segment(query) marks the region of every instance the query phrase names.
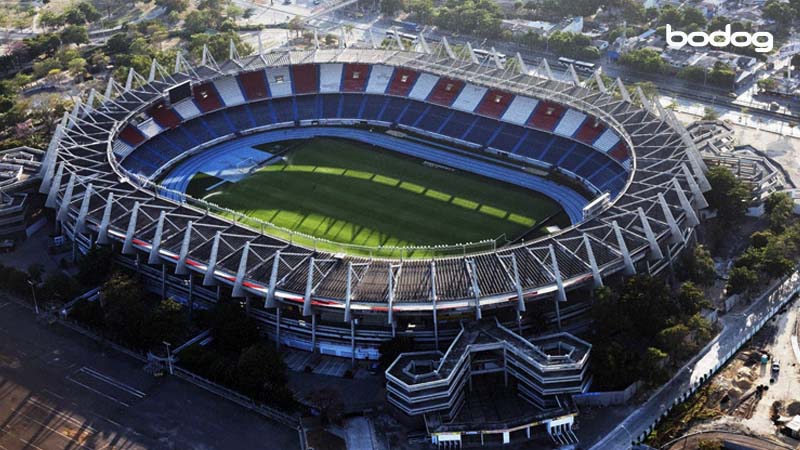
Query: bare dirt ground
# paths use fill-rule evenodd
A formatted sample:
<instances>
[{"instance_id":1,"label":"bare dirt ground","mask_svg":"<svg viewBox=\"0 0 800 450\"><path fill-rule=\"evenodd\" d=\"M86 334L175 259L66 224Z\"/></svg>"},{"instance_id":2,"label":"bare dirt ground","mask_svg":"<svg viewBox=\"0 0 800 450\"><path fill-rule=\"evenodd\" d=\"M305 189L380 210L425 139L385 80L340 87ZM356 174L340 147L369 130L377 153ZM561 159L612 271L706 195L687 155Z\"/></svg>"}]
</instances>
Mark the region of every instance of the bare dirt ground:
<instances>
[{"instance_id":1,"label":"bare dirt ground","mask_svg":"<svg viewBox=\"0 0 800 450\"><path fill-rule=\"evenodd\" d=\"M796 301L787 307L786 312L780 313L753 339L751 346L739 352L723 370L712 380L704 407L707 411L706 417L713 417L689 428L685 434L703 431L724 431L745 435L756 436L794 448L800 448L800 441L784 436L773 422L774 414L785 415L800 413L800 364L795 359L790 340L796 326L800 302ZM780 362L780 372L774 376L770 367L774 361ZM770 356L769 364L763 366L760 361L762 353Z\"/></svg>"}]
</instances>

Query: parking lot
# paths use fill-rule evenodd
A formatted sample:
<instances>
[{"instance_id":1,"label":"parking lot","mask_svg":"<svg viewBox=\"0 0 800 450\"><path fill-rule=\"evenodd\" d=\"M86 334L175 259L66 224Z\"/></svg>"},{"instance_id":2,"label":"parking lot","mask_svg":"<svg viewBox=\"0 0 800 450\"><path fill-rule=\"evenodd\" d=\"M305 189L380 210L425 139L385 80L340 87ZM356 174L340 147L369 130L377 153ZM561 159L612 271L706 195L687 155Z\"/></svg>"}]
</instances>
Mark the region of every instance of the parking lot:
<instances>
[{"instance_id":1,"label":"parking lot","mask_svg":"<svg viewBox=\"0 0 800 450\"><path fill-rule=\"evenodd\" d=\"M264 442L270 442L270 448L299 449L298 432L268 420L194 386L170 377L156 378L143 371L141 363L98 344L59 326L36 322L31 311L0 296L0 450L110 449L196 449L200 450L221 449L264 448Z\"/></svg>"}]
</instances>

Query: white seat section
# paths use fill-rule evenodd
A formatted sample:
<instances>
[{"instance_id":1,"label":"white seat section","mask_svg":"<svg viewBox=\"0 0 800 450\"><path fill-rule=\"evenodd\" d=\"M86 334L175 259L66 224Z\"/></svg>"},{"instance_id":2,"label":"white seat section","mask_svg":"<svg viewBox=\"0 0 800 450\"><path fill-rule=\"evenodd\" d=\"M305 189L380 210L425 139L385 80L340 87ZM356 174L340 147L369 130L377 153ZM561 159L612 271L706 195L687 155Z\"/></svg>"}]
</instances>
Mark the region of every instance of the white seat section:
<instances>
[{"instance_id":1,"label":"white seat section","mask_svg":"<svg viewBox=\"0 0 800 450\"><path fill-rule=\"evenodd\" d=\"M213 83L226 106L231 106L238 105L245 102L244 96L239 86L238 82L234 76L224 78L213 81Z\"/></svg>"},{"instance_id":2,"label":"white seat section","mask_svg":"<svg viewBox=\"0 0 800 450\"><path fill-rule=\"evenodd\" d=\"M473 112L483 98L487 90L486 88L477 86L470 84L466 84L454 102L452 107L466 112Z\"/></svg>"},{"instance_id":3,"label":"white seat section","mask_svg":"<svg viewBox=\"0 0 800 450\"><path fill-rule=\"evenodd\" d=\"M187 98L173 105L173 110L179 114L184 121L199 116L201 112L194 102L192 98Z\"/></svg>"},{"instance_id":4,"label":"white seat section","mask_svg":"<svg viewBox=\"0 0 800 450\"><path fill-rule=\"evenodd\" d=\"M619 138L613 130L608 129L600 135L594 143L593 146L599 150L606 152L610 151L619 141Z\"/></svg>"},{"instance_id":5,"label":"white seat section","mask_svg":"<svg viewBox=\"0 0 800 450\"><path fill-rule=\"evenodd\" d=\"M371 69L369 79L366 88L366 93L381 94L385 92L395 70L391 67L380 65L374 65Z\"/></svg>"},{"instance_id":6,"label":"white seat section","mask_svg":"<svg viewBox=\"0 0 800 450\"><path fill-rule=\"evenodd\" d=\"M113 152L117 157L119 161L129 155L134 149L134 148L126 143L120 139L116 139L113 145Z\"/></svg>"},{"instance_id":7,"label":"white seat section","mask_svg":"<svg viewBox=\"0 0 800 450\"><path fill-rule=\"evenodd\" d=\"M555 128L554 133L563 136L571 137L576 132L587 116L584 114L572 109L568 109Z\"/></svg>"},{"instance_id":8,"label":"white seat section","mask_svg":"<svg viewBox=\"0 0 800 450\"><path fill-rule=\"evenodd\" d=\"M538 100L526 97L524 97L517 95L512 101L502 117L502 120L519 125L523 125L527 122L536 106L538 105Z\"/></svg>"},{"instance_id":9,"label":"white seat section","mask_svg":"<svg viewBox=\"0 0 800 450\"><path fill-rule=\"evenodd\" d=\"M291 75L288 67L283 66L283 67L266 68L267 79L272 97L281 97L290 96L292 93L292 84Z\"/></svg>"},{"instance_id":10,"label":"white seat section","mask_svg":"<svg viewBox=\"0 0 800 450\"><path fill-rule=\"evenodd\" d=\"M323 93L340 92L340 87L342 78L343 64L322 64L320 67L320 92Z\"/></svg>"},{"instance_id":11,"label":"white seat section","mask_svg":"<svg viewBox=\"0 0 800 450\"><path fill-rule=\"evenodd\" d=\"M409 95L410 98L418 100L425 100L433 89L438 81L440 77L425 73L420 74Z\"/></svg>"},{"instance_id":12,"label":"white seat section","mask_svg":"<svg viewBox=\"0 0 800 450\"><path fill-rule=\"evenodd\" d=\"M138 124L137 127L142 134L143 134L149 139L161 132L162 128L151 118Z\"/></svg>"}]
</instances>

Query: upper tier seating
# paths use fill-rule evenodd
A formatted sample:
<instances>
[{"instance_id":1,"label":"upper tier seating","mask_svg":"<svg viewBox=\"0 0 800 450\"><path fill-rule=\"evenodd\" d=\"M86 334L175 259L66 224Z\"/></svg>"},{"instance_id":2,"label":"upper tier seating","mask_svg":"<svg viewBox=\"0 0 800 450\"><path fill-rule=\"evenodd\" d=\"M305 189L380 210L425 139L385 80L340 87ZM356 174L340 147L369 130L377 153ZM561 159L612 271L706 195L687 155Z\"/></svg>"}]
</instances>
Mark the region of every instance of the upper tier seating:
<instances>
[{"instance_id":1,"label":"upper tier seating","mask_svg":"<svg viewBox=\"0 0 800 450\"><path fill-rule=\"evenodd\" d=\"M224 104L228 106L233 106L241 104L245 102L245 99L238 82L237 77L233 76L227 77L215 80L213 83Z\"/></svg>"},{"instance_id":2,"label":"upper tier seating","mask_svg":"<svg viewBox=\"0 0 800 450\"><path fill-rule=\"evenodd\" d=\"M251 72L244 72L239 75L239 81L248 100L256 100L268 97L269 95L269 91L266 79L266 74L264 70L259 70Z\"/></svg>"}]
</instances>

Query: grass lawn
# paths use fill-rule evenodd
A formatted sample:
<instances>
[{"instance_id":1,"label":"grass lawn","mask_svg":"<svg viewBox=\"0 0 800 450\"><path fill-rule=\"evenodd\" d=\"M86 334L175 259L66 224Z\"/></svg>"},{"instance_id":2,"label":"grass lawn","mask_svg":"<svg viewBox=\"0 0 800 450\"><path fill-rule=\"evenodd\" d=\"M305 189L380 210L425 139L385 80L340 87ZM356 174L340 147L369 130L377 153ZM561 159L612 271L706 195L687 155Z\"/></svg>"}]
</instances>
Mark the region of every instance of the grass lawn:
<instances>
[{"instance_id":1,"label":"grass lawn","mask_svg":"<svg viewBox=\"0 0 800 450\"><path fill-rule=\"evenodd\" d=\"M394 152L354 142L329 139L315 139L294 148L287 153L284 161L265 167L237 183L227 183L210 192L203 190L211 185L207 176L198 173L190 184L188 192L211 202L288 229L339 243L372 246L394 246L456 244L497 238L504 234L509 239L517 237L550 216L557 216L550 223L564 225L568 222L559 205L550 199L531 191L466 173L428 167L419 160L407 158Z\"/></svg>"}]
</instances>

